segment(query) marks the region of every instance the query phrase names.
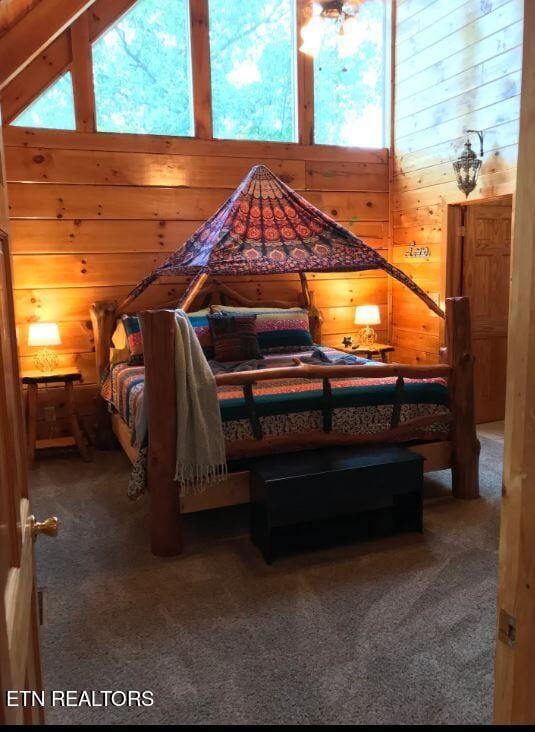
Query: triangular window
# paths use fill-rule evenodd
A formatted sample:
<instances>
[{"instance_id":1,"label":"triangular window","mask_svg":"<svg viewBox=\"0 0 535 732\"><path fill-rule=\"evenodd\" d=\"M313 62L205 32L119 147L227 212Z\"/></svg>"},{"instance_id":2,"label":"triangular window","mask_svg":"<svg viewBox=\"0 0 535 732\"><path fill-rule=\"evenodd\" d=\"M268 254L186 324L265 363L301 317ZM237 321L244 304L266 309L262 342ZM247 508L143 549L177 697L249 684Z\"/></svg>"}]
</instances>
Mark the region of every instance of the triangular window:
<instances>
[{"instance_id":1,"label":"triangular window","mask_svg":"<svg viewBox=\"0 0 535 732\"><path fill-rule=\"evenodd\" d=\"M72 130L76 130L72 81L70 72L66 72L50 86L10 124L18 126Z\"/></svg>"}]
</instances>

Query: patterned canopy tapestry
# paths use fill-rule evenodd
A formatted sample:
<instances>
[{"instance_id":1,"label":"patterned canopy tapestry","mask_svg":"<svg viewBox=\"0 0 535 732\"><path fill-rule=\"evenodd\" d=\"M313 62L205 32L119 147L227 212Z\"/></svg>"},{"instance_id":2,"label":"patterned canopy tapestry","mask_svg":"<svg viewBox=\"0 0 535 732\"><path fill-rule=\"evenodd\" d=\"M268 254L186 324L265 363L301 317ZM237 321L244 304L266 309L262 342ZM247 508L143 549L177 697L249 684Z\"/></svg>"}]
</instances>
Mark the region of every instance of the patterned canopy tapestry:
<instances>
[{"instance_id":1,"label":"patterned canopy tapestry","mask_svg":"<svg viewBox=\"0 0 535 732\"><path fill-rule=\"evenodd\" d=\"M439 306L403 272L349 231L319 210L290 188L264 165L254 166L230 198L188 239L184 245L137 285L124 302L135 300L155 279L163 276L194 275L189 291L201 275L225 275L353 271L382 269L409 288L440 316L445 317Z\"/></svg>"}]
</instances>

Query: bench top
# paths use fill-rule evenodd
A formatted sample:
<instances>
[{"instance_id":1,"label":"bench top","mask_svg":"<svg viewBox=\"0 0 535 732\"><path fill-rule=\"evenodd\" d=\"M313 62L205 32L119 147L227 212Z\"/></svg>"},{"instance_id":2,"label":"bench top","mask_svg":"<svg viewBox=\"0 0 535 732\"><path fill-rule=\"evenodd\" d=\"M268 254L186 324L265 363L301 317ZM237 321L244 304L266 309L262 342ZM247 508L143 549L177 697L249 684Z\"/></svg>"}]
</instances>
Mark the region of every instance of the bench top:
<instances>
[{"instance_id":1,"label":"bench top","mask_svg":"<svg viewBox=\"0 0 535 732\"><path fill-rule=\"evenodd\" d=\"M387 445L385 446L347 447L333 447L292 453L267 456L251 461L250 470L264 481L276 481L322 474L342 472L346 473L357 472L362 469L404 463L420 463L424 460L421 455L399 445Z\"/></svg>"}]
</instances>

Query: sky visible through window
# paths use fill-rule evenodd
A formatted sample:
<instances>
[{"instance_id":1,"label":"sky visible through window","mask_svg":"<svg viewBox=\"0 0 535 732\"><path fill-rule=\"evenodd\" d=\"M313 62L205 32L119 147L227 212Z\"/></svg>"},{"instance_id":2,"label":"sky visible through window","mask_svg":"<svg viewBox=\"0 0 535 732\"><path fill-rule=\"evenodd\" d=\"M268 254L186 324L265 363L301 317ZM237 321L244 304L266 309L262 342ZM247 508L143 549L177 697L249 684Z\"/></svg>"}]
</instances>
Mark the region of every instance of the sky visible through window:
<instances>
[{"instance_id":1,"label":"sky visible through window","mask_svg":"<svg viewBox=\"0 0 535 732\"><path fill-rule=\"evenodd\" d=\"M293 141L297 139L296 125L295 42L295 11L294 0L209 0L212 93L214 137L226 139Z\"/></svg>"},{"instance_id":2,"label":"sky visible through window","mask_svg":"<svg viewBox=\"0 0 535 732\"><path fill-rule=\"evenodd\" d=\"M189 38L189 8L187 0L138 0L133 9L93 44L93 60L97 125L97 131L140 133L185 136L193 135L193 126L190 47Z\"/></svg>"},{"instance_id":3,"label":"sky visible through window","mask_svg":"<svg viewBox=\"0 0 535 732\"><path fill-rule=\"evenodd\" d=\"M76 130L74 107L73 92L71 75L68 71L55 82L14 120L12 124L18 126L72 130Z\"/></svg>"},{"instance_id":4,"label":"sky visible through window","mask_svg":"<svg viewBox=\"0 0 535 732\"><path fill-rule=\"evenodd\" d=\"M356 19L356 31L347 47L339 43L339 36L333 28L323 36L322 46L314 62L315 143L364 147L382 147L385 140L384 119L385 67L384 39L385 17L385 0L367 0L359 9Z\"/></svg>"}]
</instances>

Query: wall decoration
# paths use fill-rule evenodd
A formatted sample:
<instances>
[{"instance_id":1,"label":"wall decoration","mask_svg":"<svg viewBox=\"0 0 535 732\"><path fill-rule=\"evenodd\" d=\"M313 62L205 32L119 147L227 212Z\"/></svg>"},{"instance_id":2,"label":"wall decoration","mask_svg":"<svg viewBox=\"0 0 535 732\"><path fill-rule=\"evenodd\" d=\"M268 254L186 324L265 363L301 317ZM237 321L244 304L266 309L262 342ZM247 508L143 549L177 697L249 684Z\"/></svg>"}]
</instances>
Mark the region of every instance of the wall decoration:
<instances>
[{"instance_id":1,"label":"wall decoration","mask_svg":"<svg viewBox=\"0 0 535 732\"><path fill-rule=\"evenodd\" d=\"M431 252L430 247L426 246L418 247L417 248L416 243L413 239L409 244L408 248L404 255L407 258L425 258L430 256Z\"/></svg>"}]
</instances>

